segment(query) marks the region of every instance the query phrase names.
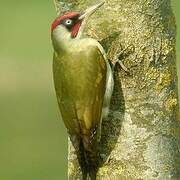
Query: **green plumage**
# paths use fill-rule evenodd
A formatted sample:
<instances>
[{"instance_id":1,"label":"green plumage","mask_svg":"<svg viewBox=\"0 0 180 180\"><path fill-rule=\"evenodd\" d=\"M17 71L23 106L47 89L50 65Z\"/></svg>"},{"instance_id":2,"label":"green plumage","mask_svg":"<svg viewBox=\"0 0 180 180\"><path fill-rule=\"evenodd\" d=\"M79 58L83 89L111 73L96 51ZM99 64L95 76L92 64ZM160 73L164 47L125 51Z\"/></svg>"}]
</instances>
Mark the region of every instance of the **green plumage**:
<instances>
[{"instance_id":1,"label":"green plumage","mask_svg":"<svg viewBox=\"0 0 180 180\"><path fill-rule=\"evenodd\" d=\"M91 176L91 179L96 179L92 177L95 177L97 165L97 158L98 130L101 120L103 102L106 86L106 77L107 69L106 62L102 54L97 46L94 46L90 43L83 44L82 45L83 41L77 41L82 44L76 44L76 48L73 47L67 51L62 51L60 55L56 52L54 53L53 68L55 88L57 96L59 106L63 120L70 136L72 142L76 150L79 161L81 168ZM81 167L84 166L83 161L85 161L86 167Z\"/></svg>"}]
</instances>

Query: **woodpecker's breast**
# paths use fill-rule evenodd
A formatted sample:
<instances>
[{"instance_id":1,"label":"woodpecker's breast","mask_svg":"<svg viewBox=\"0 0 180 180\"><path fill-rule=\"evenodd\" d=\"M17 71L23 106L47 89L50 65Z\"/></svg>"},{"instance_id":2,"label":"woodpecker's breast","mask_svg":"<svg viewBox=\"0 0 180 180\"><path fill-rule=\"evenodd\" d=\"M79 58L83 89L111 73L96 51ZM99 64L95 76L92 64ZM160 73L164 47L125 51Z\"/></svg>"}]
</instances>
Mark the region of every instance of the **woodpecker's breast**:
<instances>
[{"instance_id":1,"label":"woodpecker's breast","mask_svg":"<svg viewBox=\"0 0 180 180\"><path fill-rule=\"evenodd\" d=\"M56 53L54 60L54 71L58 74L56 78L59 79L59 84L67 84L63 86L65 87L63 88L70 88L68 87L74 88L73 95L78 94L84 90L88 87L93 83L93 85L94 89L97 84L104 78L106 78L106 64L103 57L97 49L96 47L91 46L85 47L83 44L82 46L78 44L76 47L71 47L70 51L66 53L64 53L57 55Z\"/></svg>"}]
</instances>

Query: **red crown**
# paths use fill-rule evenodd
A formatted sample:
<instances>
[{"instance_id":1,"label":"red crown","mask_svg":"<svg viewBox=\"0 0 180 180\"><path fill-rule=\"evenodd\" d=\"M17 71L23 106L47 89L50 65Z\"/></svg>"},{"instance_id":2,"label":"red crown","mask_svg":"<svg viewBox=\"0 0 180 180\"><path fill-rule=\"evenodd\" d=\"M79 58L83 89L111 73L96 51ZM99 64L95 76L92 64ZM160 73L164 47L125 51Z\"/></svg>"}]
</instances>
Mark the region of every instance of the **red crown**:
<instances>
[{"instance_id":1,"label":"red crown","mask_svg":"<svg viewBox=\"0 0 180 180\"><path fill-rule=\"evenodd\" d=\"M79 15L79 13L75 12L71 12L67 13L64 15L56 18L52 24L51 29L52 32L64 19L71 18L75 17Z\"/></svg>"}]
</instances>

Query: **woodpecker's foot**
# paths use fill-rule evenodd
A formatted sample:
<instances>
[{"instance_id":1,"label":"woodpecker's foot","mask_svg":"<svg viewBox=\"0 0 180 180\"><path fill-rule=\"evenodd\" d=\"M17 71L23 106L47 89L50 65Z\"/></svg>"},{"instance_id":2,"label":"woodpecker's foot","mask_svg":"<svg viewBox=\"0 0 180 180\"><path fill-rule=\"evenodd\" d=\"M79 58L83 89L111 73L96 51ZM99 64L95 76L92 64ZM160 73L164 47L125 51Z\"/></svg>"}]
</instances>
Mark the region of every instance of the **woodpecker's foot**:
<instances>
[{"instance_id":1,"label":"woodpecker's foot","mask_svg":"<svg viewBox=\"0 0 180 180\"><path fill-rule=\"evenodd\" d=\"M116 59L115 66L116 66L117 62L123 70L128 73L130 73L130 70L124 65L122 61L118 59L117 61Z\"/></svg>"},{"instance_id":2,"label":"woodpecker's foot","mask_svg":"<svg viewBox=\"0 0 180 180\"><path fill-rule=\"evenodd\" d=\"M133 45L130 45L128 46L119 52L117 50L117 54L116 52L117 56L114 64L115 67L117 63L118 63L123 70L129 74L130 74L130 70L125 66L122 60L126 59L130 54L134 52L134 50L135 50Z\"/></svg>"},{"instance_id":3,"label":"woodpecker's foot","mask_svg":"<svg viewBox=\"0 0 180 180\"><path fill-rule=\"evenodd\" d=\"M114 69L117 64L118 63L123 70L128 73L130 72L126 66L124 65L122 61L117 58L118 59L114 62L111 62L109 59L109 63L111 67L112 71L114 71Z\"/></svg>"}]
</instances>

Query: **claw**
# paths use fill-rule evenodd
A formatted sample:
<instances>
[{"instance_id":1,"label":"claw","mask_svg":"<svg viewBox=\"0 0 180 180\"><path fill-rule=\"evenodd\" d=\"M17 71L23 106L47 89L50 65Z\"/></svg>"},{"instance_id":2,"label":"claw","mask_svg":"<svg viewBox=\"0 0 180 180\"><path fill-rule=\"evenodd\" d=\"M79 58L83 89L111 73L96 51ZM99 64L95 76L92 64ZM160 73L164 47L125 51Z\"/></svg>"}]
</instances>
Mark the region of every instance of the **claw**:
<instances>
[{"instance_id":1,"label":"claw","mask_svg":"<svg viewBox=\"0 0 180 180\"><path fill-rule=\"evenodd\" d=\"M119 63L119 64L121 67L125 72L129 72L128 68L124 65L122 61L118 59L115 64L118 63Z\"/></svg>"},{"instance_id":2,"label":"claw","mask_svg":"<svg viewBox=\"0 0 180 180\"><path fill-rule=\"evenodd\" d=\"M116 54L118 54L116 60L114 64L115 67L116 63L118 63L123 70L128 73L130 73L130 70L126 67L122 61L122 59L123 59L127 56L129 55L126 53L127 49L129 53L130 50L129 50L131 46L133 49L132 51L134 51L134 47L131 45L129 46L124 49L119 53Z\"/></svg>"}]
</instances>

